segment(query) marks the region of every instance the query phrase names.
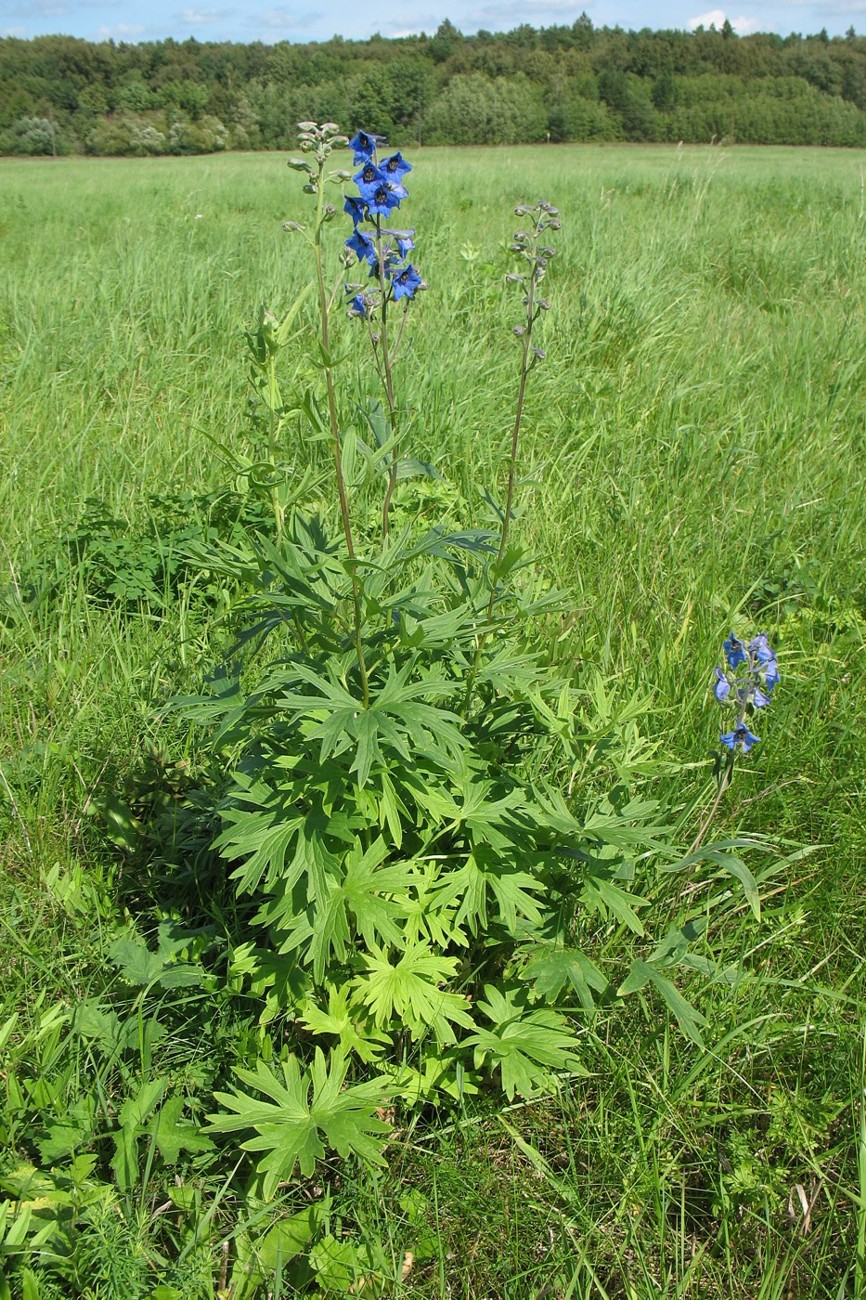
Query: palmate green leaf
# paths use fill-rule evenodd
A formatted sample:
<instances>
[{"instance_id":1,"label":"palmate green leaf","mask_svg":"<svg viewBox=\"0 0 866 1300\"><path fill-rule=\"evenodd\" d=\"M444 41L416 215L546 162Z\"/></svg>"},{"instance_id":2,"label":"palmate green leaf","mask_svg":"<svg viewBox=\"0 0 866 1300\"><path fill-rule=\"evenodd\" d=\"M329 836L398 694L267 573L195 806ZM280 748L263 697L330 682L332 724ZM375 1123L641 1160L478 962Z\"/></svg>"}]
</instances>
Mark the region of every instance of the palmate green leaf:
<instances>
[{"instance_id":1,"label":"palmate green leaf","mask_svg":"<svg viewBox=\"0 0 866 1300\"><path fill-rule=\"evenodd\" d=\"M600 913L605 918L610 912L637 935L644 935L644 927L636 913L635 908L647 905L647 901L622 889L611 878L612 873L607 873L600 869L603 864L595 863L587 871L580 893L580 899L589 908Z\"/></svg>"},{"instance_id":2,"label":"palmate green leaf","mask_svg":"<svg viewBox=\"0 0 866 1300\"><path fill-rule=\"evenodd\" d=\"M419 943L407 948L393 965L385 951L375 947L364 959L367 973L355 978L352 983L359 1002L369 1008L377 1027L384 1028L394 1019L409 1029L413 1039L417 1040L432 1030L440 1044L452 1044L455 1040L452 1024L473 1028L473 1022L468 1012L467 1000L461 995L443 990L438 986L454 978L458 963L456 958L437 956L426 943Z\"/></svg>"},{"instance_id":3,"label":"palmate green leaf","mask_svg":"<svg viewBox=\"0 0 866 1300\"><path fill-rule=\"evenodd\" d=\"M526 1008L524 991L501 991L488 984L485 988L486 1001L479 1001L478 1008L493 1024L492 1030L480 1029L465 1040L466 1045L473 1045L476 1069L485 1063L500 1068L503 1089L510 1100L516 1093L529 1099L549 1084L551 1071L575 1071L585 1073L575 1050L578 1044L562 1016L550 1010Z\"/></svg>"},{"instance_id":4,"label":"palmate green leaf","mask_svg":"<svg viewBox=\"0 0 866 1300\"><path fill-rule=\"evenodd\" d=\"M308 791L307 808L302 812L286 802L287 792L269 787L264 781L246 783L239 776L234 798L259 805L253 810L231 808L223 814L228 824L214 843L228 861L245 860L232 873L240 892L253 893L264 879L269 885L278 884L286 895L303 876L306 881L306 896L312 899L326 892L329 879L338 871L340 859L330 842L351 842L353 838L344 812L330 813L325 809L320 791Z\"/></svg>"},{"instance_id":5,"label":"palmate green leaf","mask_svg":"<svg viewBox=\"0 0 866 1300\"><path fill-rule=\"evenodd\" d=\"M604 992L608 983L593 961L579 949L572 947L559 947L552 944L535 944L523 950L532 956L520 975L533 984L536 991L546 1000L553 1003L565 988L571 988L576 992L583 1007L589 1012L595 1009L593 990L598 993Z\"/></svg>"},{"instance_id":6,"label":"palmate green leaf","mask_svg":"<svg viewBox=\"0 0 866 1300\"><path fill-rule=\"evenodd\" d=\"M280 953L300 950L302 963L312 964L314 979L320 983L324 978L333 956L343 962L360 936L368 948L383 944L403 947L401 927L396 923L404 910L401 900L414 881L414 870L409 863L381 866L390 849L380 835L364 852L359 844L347 855L341 870L328 877L316 894L301 905L283 881L277 884L257 914L256 921L273 929L280 943Z\"/></svg>"},{"instance_id":7,"label":"palmate green leaf","mask_svg":"<svg viewBox=\"0 0 866 1300\"><path fill-rule=\"evenodd\" d=\"M195 1154L210 1150L213 1146L212 1141L200 1131L194 1122L180 1119L187 1101L181 1096L173 1096L166 1101L152 1121L149 1127L161 1156L166 1164L173 1164L178 1161L181 1151Z\"/></svg>"},{"instance_id":8,"label":"palmate green leaf","mask_svg":"<svg viewBox=\"0 0 866 1300\"><path fill-rule=\"evenodd\" d=\"M294 1055L281 1064L279 1076L259 1059L255 1070L237 1069L240 1081L269 1100L264 1101L243 1091L214 1094L224 1111L208 1117L210 1130L217 1133L240 1133L254 1129L256 1136L241 1142L244 1150L266 1153L257 1165L264 1178L264 1193L270 1199L280 1182L291 1177L297 1165L304 1177L309 1177L327 1149L334 1149L342 1158L354 1154L371 1163L382 1165L383 1137L390 1132L390 1126L378 1118L375 1111L385 1102L385 1081L380 1078L346 1086L347 1064L341 1052L335 1052L328 1063L322 1050L317 1048L312 1066L303 1070Z\"/></svg>"},{"instance_id":9,"label":"palmate green leaf","mask_svg":"<svg viewBox=\"0 0 866 1300\"><path fill-rule=\"evenodd\" d=\"M434 757L441 764L450 764L466 747L458 716L443 707L439 701L454 695L459 687L444 677L430 674L411 680L417 664L414 656L398 670L392 663L384 686L372 692L367 708L337 681L327 679L303 665L293 664L293 673L317 691L313 696L293 691L278 698L279 709L304 715L314 723L309 732L310 740L321 740L321 760L354 747L355 755L351 770L357 774L358 785L364 788L374 764L387 768L396 758L409 763L420 754ZM383 754L383 745L389 752L387 758Z\"/></svg>"},{"instance_id":10,"label":"palmate green leaf","mask_svg":"<svg viewBox=\"0 0 866 1300\"><path fill-rule=\"evenodd\" d=\"M389 1036L366 1029L359 1029L350 1009L348 985L337 987L331 986L328 991L328 1009L324 1012L311 998L306 1002L300 1014L300 1020L313 1034L332 1035L339 1037L339 1050L345 1057L354 1052L364 1063L371 1063L381 1057L384 1049L392 1044Z\"/></svg>"},{"instance_id":11,"label":"palmate green leaf","mask_svg":"<svg viewBox=\"0 0 866 1300\"><path fill-rule=\"evenodd\" d=\"M653 985L674 1015L683 1033L701 1047L705 1046L699 1028L707 1023L706 1018L689 1003L670 980L654 966L638 959L633 962L628 975L617 991L618 996L623 997L640 990L648 983Z\"/></svg>"},{"instance_id":12,"label":"palmate green leaf","mask_svg":"<svg viewBox=\"0 0 866 1300\"><path fill-rule=\"evenodd\" d=\"M522 917L534 925L541 925L542 914L538 903L533 894L544 890L543 882L521 870L483 844L478 844L462 866L448 873L437 887L433 897L435 907L440 908L456 905L455 925L466 924L473 934L488 924L488 902L491 895L497 905L501 922L512 934L518 929L518 918Z\"/></svg>"}]
</instances>

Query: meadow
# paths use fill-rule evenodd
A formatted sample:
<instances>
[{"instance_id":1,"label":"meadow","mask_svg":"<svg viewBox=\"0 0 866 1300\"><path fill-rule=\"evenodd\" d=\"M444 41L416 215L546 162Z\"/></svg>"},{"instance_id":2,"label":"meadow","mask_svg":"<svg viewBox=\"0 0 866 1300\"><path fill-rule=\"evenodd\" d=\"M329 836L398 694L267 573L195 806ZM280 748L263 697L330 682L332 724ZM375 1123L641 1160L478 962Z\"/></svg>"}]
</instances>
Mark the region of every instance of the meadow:
<instances>
[{"instance_id":1,"label":"meadow","mask_svg":"<svg viewBox=\"0 0 866 1300\"><path fill-rule=\"evenodd\" d=\"M0 161L0 549L0 1146L0 1297L180 1298L365 1293L410 1297L765 1300L866 1297L866 820L861 809L866 778L866 355L864 351L866 192L861 154L844 150L564 146L412 151L412 213L427 290L415 310L403 366L412 454L440 471L427 493L465 527L490 522L482 487L501 489L516 389L513 306L503 290L516 204L548 198L561 212L540 365L528 387L515 530L568 611L539 625L546 652L583 697L586 749L597 777L609 752L630 754L628 782L666 808L684 854L712 803L721 714L710 688L725 636L769 634L783 680L713 819L713 838L754 837L744 852L762 892L760 916L730 881L724 924L707 935L706 959L677 978L706 1022L698 1047L654 992L580 1013L585 1072L531 1103L485 1093L399 1120L383 1168L333 1157L264 1198L241 1148L201 1134L234 1064L280 1050L281 1019L225 956L241 923L220 883L206 823L185 841L164 838L171 812L214 780L203 731L166 704L199 691L226 655L236 588L185 567L185 546L265 526L257 505L245 340L262 303L282 317L309 276L303 250L281 225L304 217L304 199L280 154L181 159ZM710 889L646 856L644 887L656 934L699 914ZM281 460L327 510L327 449L290 422ZM350 321L339 322L343 385L362 396L376 388ZM283 364L301 388L322 382L304 347L308 303ZM616 963L624 928L613 918L595 928L595 951ZM163 1093L177 1099L170 1141L152 1121ZM314 1232L297 1226L308 1206L324 1206ZM406 495L404 514L429 503Z\"/></svg>"}]
</instances>

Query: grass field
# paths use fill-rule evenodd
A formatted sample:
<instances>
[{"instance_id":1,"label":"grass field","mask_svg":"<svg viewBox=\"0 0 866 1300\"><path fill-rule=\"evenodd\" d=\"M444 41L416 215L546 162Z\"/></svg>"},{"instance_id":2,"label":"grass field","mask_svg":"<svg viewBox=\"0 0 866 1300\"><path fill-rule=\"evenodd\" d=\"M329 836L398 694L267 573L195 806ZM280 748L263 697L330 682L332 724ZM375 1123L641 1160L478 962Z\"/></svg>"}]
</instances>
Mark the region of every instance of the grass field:
<instances>
[{"instance_id":1,"label":"grass field","mask_svg":"<svg viewBox=\"0 0 866 1300\"><path fill-rule=\"evenodd\" d=\"M204 497L238 477L216 446L249 449L243 336L262 302L282 314L308 277L302 249L280 226L305 212L296 181L277 155L122 161L0 162L0 666L0 1189L14 1208L0 1230L0 1297L216 1297L244 1249L271 1263L258 1294L292 1295L271 1230L275 1215L325 1197L332 1232L386 1295L420 1298L866 1298L866 649L866 350L866 194L862 156L848 151L553 146L539 149L411 151L417 259L429 287L414 316L402 383L414 412L410 450L442 471L456 510L485 517L479 486L501 484L515 394L514 305L503 289L515 203L547 197L562 211L544 343L548 358L529 388L518 528L572 613L550 631L550 652L581 686L605 682L595 719L640 695L650 793L672 809L685 847L713 796L712 763L721 717L708 689L726 634L768 632L783 675L761 738L720 806L713 833L763 835L788 864L766 880L760 922L744 903L715 943L722 977L689 982L689 997L708 1019L706 1051L689 1042L651 996L585 1027L587 1076L541 1102L504 1108L494 1099L414 1120L396 1137L384 1172L333 1161L313 1183L289 1187L279 1210L255 1202L240 1149L187 1147L169 1163L127 1109L153 1070L180 1082L195 1122L211 1111L215 1071L252 1051L260 1005L220 1007L209 985L176 998L167 1036L146 1030L171 999L155 985L133 995L108 954L131 917L145 936L167 917L204 927L209 900L140 830L145 813L189 789L205 766L196 732L160 708L171 695L198 690L226 646L219 605L172 583L158 541L198 516ZM346 321L344 381L361 396L375 388ZM283 452L296 475L328 465L322 444L300 439ZM677 916L684 879L659 875L652 898L659 919ZM338 1270L321 1267L318 1294L340 1294ZM70 1228L64 1255L47 1229L61 1219ZM133 1132L121 1177L118 1132Z\"/></svg>"}]
</instances>

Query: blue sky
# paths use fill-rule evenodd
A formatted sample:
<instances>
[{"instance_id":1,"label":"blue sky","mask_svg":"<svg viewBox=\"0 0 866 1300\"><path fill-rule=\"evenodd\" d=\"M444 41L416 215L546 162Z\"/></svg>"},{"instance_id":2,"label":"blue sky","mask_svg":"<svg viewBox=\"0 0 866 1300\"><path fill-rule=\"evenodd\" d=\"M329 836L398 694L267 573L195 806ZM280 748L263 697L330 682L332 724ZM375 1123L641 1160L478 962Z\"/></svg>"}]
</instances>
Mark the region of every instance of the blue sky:
<instances>
[{"instance_id":1,"label":"blue sky","mask_svg":"<svg viewBox=\"0 0 866 1300\"><path fill-rule=\"evenodd\" d=\"M841 35L851 26L866 35L866 0L791 0L784 4L739 1L730 9L715 7L715 0L584 0L463 0L376 0L376 4L341 0L254 0L247 4L215 0L60 0L0 0L0 34L26 37L58 32L94 40L138 41L164 38L269 42L319 40L338 34L356 40L378 31L389 37L424 31L432 34L445 16L467 34L478 30L505 31L525 21L536 27L572 23L584 8L596 26L692 28L699 23L721 25L727 16L738 33L761 31L813 33L825 27L831 35Z\"/></svg>"}]
</instances>

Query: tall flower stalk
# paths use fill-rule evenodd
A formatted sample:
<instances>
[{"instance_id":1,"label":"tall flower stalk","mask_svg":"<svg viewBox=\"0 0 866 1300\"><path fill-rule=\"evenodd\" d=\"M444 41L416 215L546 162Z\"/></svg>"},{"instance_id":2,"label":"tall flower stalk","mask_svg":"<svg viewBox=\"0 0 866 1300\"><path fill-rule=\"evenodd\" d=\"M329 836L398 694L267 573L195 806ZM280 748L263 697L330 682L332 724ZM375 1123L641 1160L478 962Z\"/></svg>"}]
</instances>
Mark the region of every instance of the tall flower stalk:
<instances>
[{"instance_id":1,"label":"tall flower stalk","mask_svg":"<svg viewBox=\"0 0 866 1300\"><path fill-rule=\"evenodd\" d=\"M556 254L556 249L546 242L547 232L561 229L558 209L548 202L540 201L533 206L521 205L515 209L515 216L532 218L532 228L528 231L521 229L515 232L510 248L527 264L526 268L509 274L506 281L523 287L524 321L514 327L513 332L522 345L517 398L510 450L506 496L496 566L497 571L506 553L513 513L518 454L528 376L534 367L545 358L544 350L533 345L533 329L540 316L549 309L549 302L538 292L550 261ZM496 593L494 580L488 608L488 617L492 614Z\"/></svg>"},{"instance_id":2,"label":"tall flower stalk","mask_svg":"<svg viewBox=\"0 0 866 1300\"><path fill-rule=\"evenodd\" d=\"M319 310L320 354L326 382L328 416L343 531L349 563L353 601L354 641L364 707L369 707L369 678L363 647L363 609L361 581L358 575L347 488L343 468L339 422L334 381L329 321L333 295L329 295L325 280L322 244L323 230L337 213L333 204L325 204L325 184L329 181L342 185L349 175L342 168L325 175L329 157L333 150L345 145L347 141L335 123L316 124L306 121L298 125L301 152L313 154L317 163L315 169L304 159L289 159L289 166L306 174L308 178L304 185L305 192L315 195L317 200L316 215L312 237L306 236L313 250ZM295 228L303 230L297 223L290 223Z\"/></svg>"},{"instance_id":3,"label":"tall flower stalk","mask_svg":"<svg viewBox=\"0 0 866 1300\"><path fill-rule=\"evenodd\" d=\"M354 258L368 269L368 283L347 284L349 315L364 320L369 328L374 364L381 384L387 410L391 445L387 484L382 511L382 534L387 539L389 532L389 515L398 475L399 411L395 395L394 372L410 305L418 291L426 287L419 273L406 256L414 247L414 231L393 228L385 223L408 195L402 179L413 169L399 151L379 160L380 137L359 130L349 143L355 163L360 168L353 178L359 190L358 196L347 196L344 207L353 224L353 234L346 242L348 265ZM392 311L401 301L403 306L397 330L392 334Z\"/></svg>"},{"instance_id":4,"label":"tall flower stalk","mask_svg":"<svg viewBox=\"0 0 866 1300\"><path fill-rule=\"evenodd\" d=\"M499 580L508 545L513 514L519 450L528 380L531 373L545 358L545 351L533 343L534 330L541 316L549 310L550 304L540 293L540 287L556 249L547 242L548 232L561 229L558 208L546 201L539 201L533 206L520 204L513 212L519 218L531 218L530 229L517 229L510 245L510 251L519 255L524 266L506 276L506 282L522 288L523 320L511 331L520 344L520 361L518 387L509 453L507 483L499 543L490 581L490 593L486 613L487 626L480 633L466 683L462 709L464 718L468 713L483 650L492 630L490 625L497 598Z\"/></svg>"}]
</instances>

